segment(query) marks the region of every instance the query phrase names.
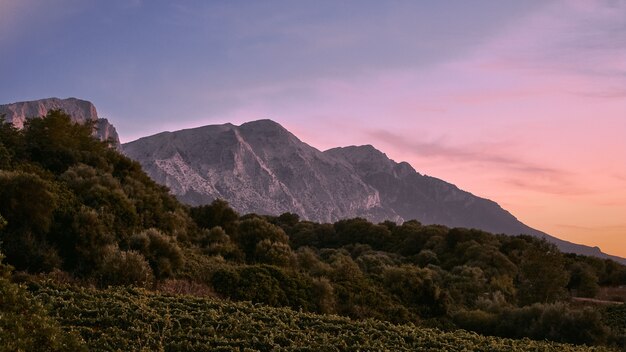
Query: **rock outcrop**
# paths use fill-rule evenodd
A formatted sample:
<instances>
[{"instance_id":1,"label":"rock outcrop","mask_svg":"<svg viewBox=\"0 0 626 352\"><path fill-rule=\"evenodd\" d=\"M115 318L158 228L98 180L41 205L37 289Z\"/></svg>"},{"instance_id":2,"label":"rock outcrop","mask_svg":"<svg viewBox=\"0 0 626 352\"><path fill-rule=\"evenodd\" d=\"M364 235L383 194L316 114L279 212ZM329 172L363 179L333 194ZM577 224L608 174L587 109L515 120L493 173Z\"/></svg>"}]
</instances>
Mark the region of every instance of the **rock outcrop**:
<instances>
[{"instance_id":1,"label":"rock outcrop","mask_svg":"<svg viewBox=\"0 0 626 352\"><path fill-rule=\"evenodd\" d=\"M110 140L115 148L120 148L120 143L118 135L114 126L109 123L107 119L99 118L95 107L91 102L74 98L63 99L55 98L49 98L33 101L29 101L0 105L0 116L4 116L5 121L12 123L17 128L23 128L25 122L27 118L33 118L46 117L48 110L62 110L66 113L77 123L84 123L87 121L94 121L94 136L103 141Z\"/></svg>"}]
</instances>

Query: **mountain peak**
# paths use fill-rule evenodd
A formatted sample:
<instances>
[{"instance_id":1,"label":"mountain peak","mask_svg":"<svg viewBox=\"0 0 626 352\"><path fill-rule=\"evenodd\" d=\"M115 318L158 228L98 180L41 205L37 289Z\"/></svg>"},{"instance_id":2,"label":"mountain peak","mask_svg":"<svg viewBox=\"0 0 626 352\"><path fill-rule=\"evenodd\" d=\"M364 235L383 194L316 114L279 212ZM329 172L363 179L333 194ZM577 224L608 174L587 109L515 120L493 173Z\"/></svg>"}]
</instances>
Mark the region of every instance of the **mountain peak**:
<instances>
[{"instance_id":1,"label":"mountain peak","mask_svg":"<svg viewBox=\"0 0 626 352\"><path fill-rule=\"evenodd\" d=\"M344 160L358 168L374 172L378 171L391 172L396 164L393 160L392 160L384 153L369 144L365 145L355 146L339 147L327 150L324 153L340 159Z\"/></svg>"},{"instance_id":2,"label":"mountain peak","mask_svg":"<svg viewBox=\"0 0 626 352\"><path fill-rule=\"evenodd\" d=\"M265 129L279 129L286 130L283 126L276 122L270 119L258 119L260 120L255 120L247 122L244 123L240 125L240 128L244 128Z\"/></svg>"}]
</instances>

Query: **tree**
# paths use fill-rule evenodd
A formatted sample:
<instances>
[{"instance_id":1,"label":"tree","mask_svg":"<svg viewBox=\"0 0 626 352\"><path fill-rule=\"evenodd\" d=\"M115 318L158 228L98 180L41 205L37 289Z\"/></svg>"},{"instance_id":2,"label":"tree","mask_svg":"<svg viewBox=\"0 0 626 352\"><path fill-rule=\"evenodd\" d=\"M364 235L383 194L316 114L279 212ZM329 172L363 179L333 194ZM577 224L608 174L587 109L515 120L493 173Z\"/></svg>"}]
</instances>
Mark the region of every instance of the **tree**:
<instances>
[{"instance_id":1,"label":"tree","mask_svg":"<svg viewBox=\"0 0 626 352\"><path fill-rule=\"evenodd\" d=\"M200 228L209 229L218 226L222 227L230 236L234 235L237 229L236 223L240 216L230 207L226 201L220 199L216 199L209 205L198 206L190 209L190 213L191 217Z\"/></svg>"},{"instance_id":2,"label":"tree","mask_svg":"<svg viewBox=\"0 0 626 352\"><path fill-rule=\"evenodd\" d=\"M1 141L0 144L0 170L5 169L9 169L11 165L12 161L11 160L11 156L8 150Z\"/></svg>"},{"instance_id":3,"label":"tree","mask_svg":"<svg viewBox=\"0 0 626 352\"><path fill-rule=\"evenodd\" d=\"M164 278L173 276L182 266L184 262L183 254L175 238L168 236L157 229L149 229L134 235L130 238L130 245L131 249L141 253L148 261L157 278Z\"/></svg>"},{"instance_id":4,"label":"tree","mask_svg":"<svg viewBox=\"0 0 626 352\"><path fill-rule=\"evenodd\" d=\"M35 271L46 271L60 266L60 258L48 239L48 233L53 222L53 217L58 201L56 185L32 173L0 171L0 211L6 219L7 224L1 234L0 241L10 263L22 270L27 269Z\"/></svg>"},{"instance_id":5,"label":"tree","mask_svg":"<svg viewBox=\"0 0 626 352\"><path fill-rule=\"evenodd\" d=\"M565 261L563 255L551 244L544 243L541 247L532 247L527 249L524 254L521 265L520 286L518 293L522 304L529 304L537 302L542 303L549 303L554 302L566 295L566 287L569 281L569 275L565 268Z\"/></svg>"},{"instance_id":6,"label":"tree","mask_svg":"<svg viewBox=\"0 0 626 352\"><path fill-rule=\"evenodd\" d=\"M33 118L27 120L24 127L25 147L30 159L47 169L57 173L63 172L69 167L80 162L94 166L103 166L107 163L102 156L107 148L106 144L95 139L92 135L94 122L90 121L80 124L72 122L70 116L60 110L50 110L45 118Z\"/></svg>"},{"instance_id":7,"label":"tree","mask_svg":"<svg viewBox=\"0 0 626 352\"><path fill-rule=\"evenodd\" d=\"M590 266L583 263L574 263L570 269L571 276L567 288L575 291L576 296L592 298L596 296L599 290L598 277Z\"/></svg>"},{"instance_id":8,"label":"tree","mask_svg":"<svg viewBox=\"0 0 626 352\"><path fill-rule=\"evenodd\" d=\"M255 262L262 259L256 256L262 252L257 252L257 246L261 241L266 240L273 242L288 244L288 237L283 230L279 227L270 223L263 219L258 217L252 217L241 222L238 227L237 234L234 238L236 242L243 251L248 262Z\"/></svg>"}]
</instances>

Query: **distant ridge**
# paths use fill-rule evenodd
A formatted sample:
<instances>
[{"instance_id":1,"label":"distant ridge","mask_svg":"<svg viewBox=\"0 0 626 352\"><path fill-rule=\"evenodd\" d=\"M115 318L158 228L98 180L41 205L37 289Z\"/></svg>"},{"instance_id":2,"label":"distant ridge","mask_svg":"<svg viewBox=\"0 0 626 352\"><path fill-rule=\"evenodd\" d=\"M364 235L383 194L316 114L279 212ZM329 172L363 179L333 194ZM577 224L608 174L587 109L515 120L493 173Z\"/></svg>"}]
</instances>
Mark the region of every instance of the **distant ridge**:
<instances>
[{"instance_id":1,"label":"distant ridge","mask_svg":"<svg viewBox=\"0 0 626 352\"><path fill-rule=\"evenodd\" d=\"M27 118L36 117L43 117L47 115L48 111L60 109L69 114L74 122L83 123L87 121L96 121L95 127L94 136L103 141L112 140L115 147L119 149L120 145L119 137L115 128L107 119L99 118L95 107L91 102L74 98L61 99L57 98L48 98L32 101L26 101L0 105L0 116L5 115L5 121L11 123L17 128L22 128Z\"/></svg>"},{"instance_id":2,"label":"distant ridge","mask_svg":"<svg viewBox=\"0 0 626 352\"><path fill-rule=\"evenodd\" d=\"M612 259L626 264L626 259L605 254L600 249L564 241L525 225L493 201L476 196L440 179L419 174L406 162L396 163L371 145L336 148L322 152L308 145L273 120L258 120L237 126L230 124L212 125L173 132L164 132L122 145L125 154L141 163L145 171L156 181L169 187L180 200L191 205L206 204L217 198L225 199L240 213L279 214L292 211L307 220L325 222L354 217L364 217L374 222L416 219L425 224L440 224L452 227L476 228L491 232L513 235L526 234L542 238L557 245L562 251Z\"/></svg>"}]
</instances>

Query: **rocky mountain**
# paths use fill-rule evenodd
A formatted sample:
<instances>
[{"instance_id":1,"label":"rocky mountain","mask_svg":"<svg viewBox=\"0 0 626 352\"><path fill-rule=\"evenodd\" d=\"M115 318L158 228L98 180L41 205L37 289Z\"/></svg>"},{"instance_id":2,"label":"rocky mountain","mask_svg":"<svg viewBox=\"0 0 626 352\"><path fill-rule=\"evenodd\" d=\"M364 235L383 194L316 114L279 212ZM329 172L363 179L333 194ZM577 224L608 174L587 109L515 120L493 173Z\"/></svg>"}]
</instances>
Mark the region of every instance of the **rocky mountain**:
<instances>
[{"instance_id":1,"label":"rocky mountain","mask_svg":"<svg viewBox=\"0 0 626 352\"><path fill-rule=\"evenodd\" d=\"M348 163L326 154L302 142L275 122L264 120L236 126L229 124L162 133L122 145L124 153L141 163L145 171L158 182L167 186L182 201L192 205L205 204L216 198L226 199L240 213L279 214L285 212L294 212L307 219L327 222L342 218L359 216L368 218L401 220L393 210L381 208L378 191L361 180Z\"/></svg>"},{"instance_id":2,"label":"rocky mountain","mask_svg":"<svg viewBox=\"0 0 626 352\"><path fill-rule=\"evenodd\" d=\"M625 262L622 258L608 256L597 248L575 244L555 238L525 225L493 201L475 196L439 179L419 174L406 162L397 163L372 146L355 146L332 149L322 152L306 144L274 121L260 120L236 126L231 124L215 125L153 135L122 145L123 151L127 156L140 162L147 173L156 181L167 186L181 201L193 205L206 204L217 198L226 199L239 213L279 214L290 211L312 221L329 222L352 217L364 217L375 222L390 220L398 222L415 218L425 224L441 224L451 227L466 227L513 235L526 234L544 238L554 243L563 251L614 259Z\"/></svg>"},{"instance_id":3,"label":"rocky mountain","mask_svg":"<svg viewBox=\"0 0 626 352\"><path fill-rule=\"evenodd\" d=\"M17 128L22 128L27 118L36 117L44 117L49 110L54 110L59 109L65 111L76 123L83 123L87 121L95 121L94 132L94 136L101 140L112 140L115 147L120 148L120 143L119 138L115 127L109 123L107 119L98 117L95 106L90 102L74 98L63 99L55 98L40 99L42 100L20 102L3 105L0 105L0 117L4 115L4 120L11 123Z\"/></svg>"}]
</instances>

